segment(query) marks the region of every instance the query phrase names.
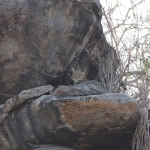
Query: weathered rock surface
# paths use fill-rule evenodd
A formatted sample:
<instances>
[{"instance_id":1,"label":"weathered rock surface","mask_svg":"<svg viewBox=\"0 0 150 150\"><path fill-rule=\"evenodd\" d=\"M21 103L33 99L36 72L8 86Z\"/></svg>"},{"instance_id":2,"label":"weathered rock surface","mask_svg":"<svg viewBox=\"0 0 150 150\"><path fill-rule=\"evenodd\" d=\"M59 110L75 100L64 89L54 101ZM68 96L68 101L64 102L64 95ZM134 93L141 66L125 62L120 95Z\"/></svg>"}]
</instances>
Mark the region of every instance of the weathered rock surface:
<instances>
[{"instance_id":1,"label":"weathered rock surface","mask_svg":"<svg viewBox=\"0 0 150 150\"><path fill-rule=\"evenodd\" d=\"M124 94L115 94L108 93L99 95L77 96L67 96L66 91L65 92L66 96L61 96L43 95L38 98L29 100L29 103L23 105L8 113L6 116L2 110L1 116L0 131L0 149L5 150L18 150L16 149L27 150L34 147L31 145L38 145L53 144L73 148L77 150L97 150L101 149L106 150L127 150L131 149L131 143L134 133L136 125L137 118L139 114L138 112L138 108L134 99Z\"/></svg>"},{"instance_id":2,"label":"weathered rock surface","mask_svg":"<svg viewBox=\"0 0 150 150\"><path fill-rule=\"evenodd\" d=\"M101 57L106 57L110 53L114 53L110 49L110 47L107 43L103 34L101 24L101 17L102 15L99 0L34 0L1 0L0 3L0 104L4 103L9 98L17 94L23 90L39 86L45 85L48 83L54 86L61 85L69 85L73 83L68 76L72 67L81 69L86 71L86 75L88 79L94 79L98 74L97 68L93 64L93 60L98 60L97 52L103 55ZM42 70L45 73L49 74L49 77L45 74L41 75Z\"/></svg>"},{"instance_id":3,"label":"weathered rock surface","mask_svg":"<svg viewBox=\"0 0 150 150\"><path fill-rule=\"evenodd\" d=\"M42 145L34 146L34 148L30 150L73 150L73 149L59 146L50 144L46 145Z\"/></svg>"},{"instance_id":4,"label":"weathered rock surface","mask_svg":"<svg viewBox=\"0 0 150 150\"><path fill-rule=\"evenodd\" d=\"M138 115L139 115L138 108L134 99L124 94L108 94L106 90L97 87L93 85L86 86L82 85L68 86L74 84L70 77L71 68L78 69L85 72L87 80L97 79L97 76L104 76L101 69L98 75L98 70L96 64L100 64L101 60L104 68L108 68L104 65L109 63L111 56L116 57L112 70L114 71L117 66L118 60L115 52L108 44L103 33L101 25L101 18L102 14L100 6L99 0L6 0L0 0L0 104L5 104L0 106L0 150L27 150L32 149L43 150L50 149L63 150L66 146L78 150L130 150ZM47 86L44 85L51 84Z\"/></svg>"},{"instance_id":5,"label":"weathered rock surface","mask_svg":"<svg viewBox=\"0 0 150 150\"><path fill-rule=\"evenodd\" d=\"M108 91L104 89L93 84L92 84L88 86L89 85L84 85L84 84L82 85L78 84L80 85L68 86L58 86L58 88L51 92L50 93L51 95L56 96L79 96L92 95L99 94L108 93Z\"/></svg>"},{"instance_id":6,"label":"weathered rock surface","mask_svg":"<svg viewBox=\"0 0 150 150\"><path fill-rule=\"evenodd\" d=\"M54 88L53 86L49 85L45 86L43 86L39 87L26 90L22 91L19 95L15 96L12 98L7 100L3 107L5 113L7 113L13 110L14 109L19 107L28 101L29 99L37 97L49 92L53 90Z\"/></svg>"}]
</instances>

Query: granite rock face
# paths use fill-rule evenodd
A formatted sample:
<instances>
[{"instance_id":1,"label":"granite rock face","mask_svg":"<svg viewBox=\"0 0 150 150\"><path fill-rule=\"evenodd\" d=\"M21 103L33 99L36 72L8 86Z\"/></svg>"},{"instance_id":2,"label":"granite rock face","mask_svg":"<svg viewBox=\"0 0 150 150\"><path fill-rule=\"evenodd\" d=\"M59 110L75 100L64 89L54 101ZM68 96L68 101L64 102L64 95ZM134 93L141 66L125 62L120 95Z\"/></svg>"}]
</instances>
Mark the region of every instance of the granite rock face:
<instances>
[{"instance_id":1,"label":"granite rock face","mask_svg":"<svg viewBox=\"0 0 150 150\"><path fill-rule=\"evenodd\" d=\"M3 107L5 113L7 113L19 107L27 102L28 102L28 100L33 98L38 97L53 90L54 88L53 86L49 85L45 86L43 86L35 88L22 91L19 95L15 96L12 98L8 99L5 103Z\"/></svg>"},{"instance_id":2,"label":"granite rock face","mask_svg":"<svg viewBox=\"0 0 150 150\"><path fill-rule=\"evenodd\" d=\"M114 73L118 63L115 51L109 45L106 40L102 30L101 21L102 12L99 0L6 0L0 0L0 150L27 150L31 149L44 150L51 149L62 150L66 149L87 150L127 150L131 149L131 144L134 133L139 112L137 105L134 99L124 94L115 94L107 93L108 91L100 87L93 85L75 85L71 77L71 72L72 68L81 72L85 72L86 80L90 80L100 78L104 75L101 69L97 64L102 64L103 68L107 68L105 64L109 64L112 56L116 59L111 65Z\"/></svg>"},{"instance_id":3,"label":"granite rock face","mask_svg":"<svg viewBox=\"0 0 150 150\"><path fill-rule=\"evenodd\" d=\"M101 94L108 93L108 91L100 87L93 85L94 84L88 85L82 85L78 84L80 85L68 86L61 86L61 85L53 91L52 91L49 93L53 96L58 96L56 97L61 96L81 96L92 95Z\"/></svg>"},{"instance_id":4,"label":"granite rock face","mask_svg":"<svg viewBox=\"0 0 150 150\"><path fill-rule=\"evenodd\" d=\"M27 103L24 103L20 106L17 105L15 108L8 112L5 111L5 107L1 108L0 121L0 149L5 150L18 150L16 149L26 150L38 147L38 145L40 149L40 145L46 145L43 147L47 148L47 144L51 144L68 147L78 150L97 150L101 149L106 150L127 150L131 149L131 144L133 136L135 131L137 119L139 115L138 107L134 99L124 94L110 93L91 95L87 94L81 96L77 95L78 90L71 95L69 95L70 91L68 91L68 96L65 90L65 86L61 86L61 95L56 95L60 92L60 87L59 87L53 91L53 95L43 95L37 98L33 98L29 99ZM72 92L76 88L72 85ZM91 85L90 90L95 88ZM7 102L3 105L7 107Z\"/></svg>"},{"instance_id":5,"label":"granite rock face","mask_svg":"<svg viewBox=\"0 0 150 150\"><path fill-rule=\"evenodd\" d=\"M30 150L73 150L75 149L64 147L58 146L56 145L48 144L46 145L37 145L36 147L36 145L33 147L34 148Z\"/></svg>"},{"instance_id":6,"label":"granite rock face","mask_svg":"<svg viewBox=\"0 0 150 150\"><path fill-rule=\"evenodd\" d=\"M102 57L106 56L110 53L115 53L106 42L105 37L102 30L101 21L102 12L101 11L99 0L6 0L1 0L0 3L0 104L4 103L9 98L17 94L23 90L49 84L54 86L63 85L68 85L73 84L68 75L71 71L71 68L80 69L86 71L86 75L89 80L93 79L97 76L98 70L93 64L93 60L98 61L97 52L102 54Z\"/></svg>"}]
</instances>

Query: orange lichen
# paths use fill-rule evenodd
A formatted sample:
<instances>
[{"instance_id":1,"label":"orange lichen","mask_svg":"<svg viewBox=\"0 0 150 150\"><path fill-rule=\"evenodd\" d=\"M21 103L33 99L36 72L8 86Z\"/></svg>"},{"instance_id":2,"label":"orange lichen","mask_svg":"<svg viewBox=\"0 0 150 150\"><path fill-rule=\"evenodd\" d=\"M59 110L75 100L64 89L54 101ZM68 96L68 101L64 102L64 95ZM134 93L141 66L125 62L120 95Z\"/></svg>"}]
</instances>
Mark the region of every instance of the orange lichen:
<instances>
[{"instance_id":1,"label":"orange lichen","mask_svg":"<svg viewBox=\"0 0 150 150\"><path fill-rule=\"evenodd\" d=\"M114 104L110 102L106 101L96 101L92 99L91 99L86 102L80 100L63 102L65 104L60 107L58 106L60 110L60 111L64 118L69 124L74 126L75 128L79 128L86 127L93 124L100 126L113 126L121 124L128 121L132 115L136 112L137 108L135 104L130 102L124 104L120 103L118 104Z\"/></svg>"}]
</instances>

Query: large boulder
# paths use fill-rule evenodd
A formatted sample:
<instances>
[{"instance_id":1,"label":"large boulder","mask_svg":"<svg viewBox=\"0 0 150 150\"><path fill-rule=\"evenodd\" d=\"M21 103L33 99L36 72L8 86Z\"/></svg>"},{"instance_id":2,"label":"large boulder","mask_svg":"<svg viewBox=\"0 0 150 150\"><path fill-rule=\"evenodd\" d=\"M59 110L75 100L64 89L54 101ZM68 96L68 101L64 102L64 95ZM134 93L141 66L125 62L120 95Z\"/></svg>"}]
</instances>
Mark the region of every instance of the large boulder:
<instances>
[{"instance_id":1,"label":"large boulder","mask_svg":"<svg viewBox=\"0 0 150 150\"><path fill-rule=\"evenodd\" d=\"M43 95L37 98L29 98L27 102L22 104L22 99L20 99L21 102L16 103L15 101L11 101L12 107L7 107L7 105L10 106L7 101L1 109L0 120L0 149L5 150L18 150L16 149L26 150L30 149L36 146L45 145L44 147L47 148L46 144L51 144L63 146L72 148L78 150L101 150L99 149L108 150L108 149L115 150L129 150L132 146L131 142L135 131L137 119L139 115L139 111L135 100L129 96L120 93L110 93L91 95L85 92L87 88L84 87L83 94L84 92L84 97L81 91L78 96L79 86L76 90L75 86L69 87L68 94L65 86L62 86L52 92L51 91L52 95ZM90 84L91 94L95 94L94 88L96 88L91 85ZM72 91L72 95L70 95L70 88ZM32 88L29 93L32 93ZM19 107L18 103L21 104ZM82 85L80 88L82 89Z\"/></svg>"},{"instance_id":2,"label":"large boulder","mask_svg":"<svg viewBox=\"0 0 150 150\"><path fill-rule=\"evenodd\" d=\"M54 86L63 85L68 85L73 84L68 75L71 73L71 68L80 69L86 72L87 79L92 79L96 78L98 71L93 62L101 59L97 54L101 54L101 57L105 57L112 53L116 53L110 47L106 41L102 30L101 21L102 12L101 11L99 0L6 0L1 0L0 3L0 103L4 103L9 98L25 89L31 88L48 84L48 83Z\"/></svg>"}]
</instances>

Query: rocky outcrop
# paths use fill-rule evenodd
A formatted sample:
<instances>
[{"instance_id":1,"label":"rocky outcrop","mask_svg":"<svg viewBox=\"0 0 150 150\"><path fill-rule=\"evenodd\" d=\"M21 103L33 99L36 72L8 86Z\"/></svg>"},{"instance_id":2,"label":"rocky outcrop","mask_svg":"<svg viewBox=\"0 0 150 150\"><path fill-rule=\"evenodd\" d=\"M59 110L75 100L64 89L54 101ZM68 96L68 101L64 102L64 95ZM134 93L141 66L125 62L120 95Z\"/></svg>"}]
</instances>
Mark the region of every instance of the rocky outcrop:
<instances>
[{"instance_id":1,"label":"rocky outcrop","mask_svg":"<svg viewBox=\"0 0 150 150\"><path fill-rule=\"evenodd\" d=\"M44 150L50 149L57 150L71 149L82 150L127 150L131 149L131 143L134 133L139 112L137 105L134 99L124 94L108 93L108 90L94 84L83 84L73 85L74 81L72 77L72 69L78 75L84 75L85 81L96 79L103 79L103 85L107 79L109 81L110 72L106 70L111 62L111 72L114 76L118 63L116 53L113 48L109 46L102 31L101 20L102 13L99 0L6 0L1 0L0 3L0 150L27 150L31 149Z\"/></svg>"},{"instance_id":2,"label":"rocky outcrop","mask_svg":"<svg viewBox=\"0 0 150 150\"><path fill-rule=\"evenodd\" d=\"M18 101L11 101L11 108L8 100L1 109L0 120L0 149L5 150L14 150L18 149L25 150L32 149L37 147L37 149L52 148L46 144L51 144L63 146L72 148L78 150L97 150L101 149L106 150L110 149L113 150L127 150L131 149L131 144L135 129L137 120L139 113L138 108L134 99L124 94L110 93L101 94L95 93L95 87L92 85L84 85L84 89L82 85L77 86L70 86L67 91L65 86L61 86L56 89L52 91L52 86L50 86L49 91L53 94L41 95L42 87L37 90L33 89L25 90L29 92L21 92L17 97L23 93L33 93L22 97L26 101L23 103L22 99L18 99ZM91 88L91 96L87 91ZM100 91L102 89L97 87L97 91ZM81 89L79 93L79 88ZM72 91L72 94L69 92Z\"/></svg>"},{"instance_id":3,"label":"rocky outcrop","mask_svg":"<svg viewBox=\"0 0 150 150\"><path fill-rule=\"evenodd\" d=\"M78 96L93 95L107 93L108 93L108 91L103 89L104 88L98 87L92 84L90 85L84 85L84 84L82 85L78 84L80 85L68 86L58 86L58 88L51 92L49 93L53 96Z\"/></svg>"},{"instance_id":4,"label":"rocky outcrop","mask_svg":"<svg viewBox=\"0 0 150 150\"><path fill-rule=\"evenodd\" d=\"M86 75L89 80L96 78L98 71L93 61L96 62L102 57L108 57L109 54L115 54L115 52L107 43L104 35L102 31L101 20L102 12L101 12L99 0L31 0L1 0L0 3L0 104L4 103L7 99L12 97L23 90L48 84L55 86L62 85L68 85L73 84L68 75L71 73L71 68L79 69L86 72ZM106 58L105 58L105 61L110 61ZM96 53L101 54L100 57Z\"/></svg>"},{"instance_id":5,"label":"rocky outcrop","mask_svg":"<svg viewBox=\"0 0 150 150\"><path fill-rule=\"evenodd\" d=\"M7 100L3 107L5 113L7 113L19 107L27 102L28 102L28 100L33 98L41 96L41 95L49 92L53 90L55 88L50 85L47 86L44 86L35 88L22 91L19 95L15 96L12 98Z\"/></svg>"},{"instance_id":6,"label":"rocky outcrop","mask_svg":"<svg viewBox=\"0 0 150 150\"><path fill-rule=\"evenodd\" d=\"M59 146L50 144L46 145L42 145L34 146L33 149L30 150L73 150L73 149Z\"/></svg>"}]
</instances>

